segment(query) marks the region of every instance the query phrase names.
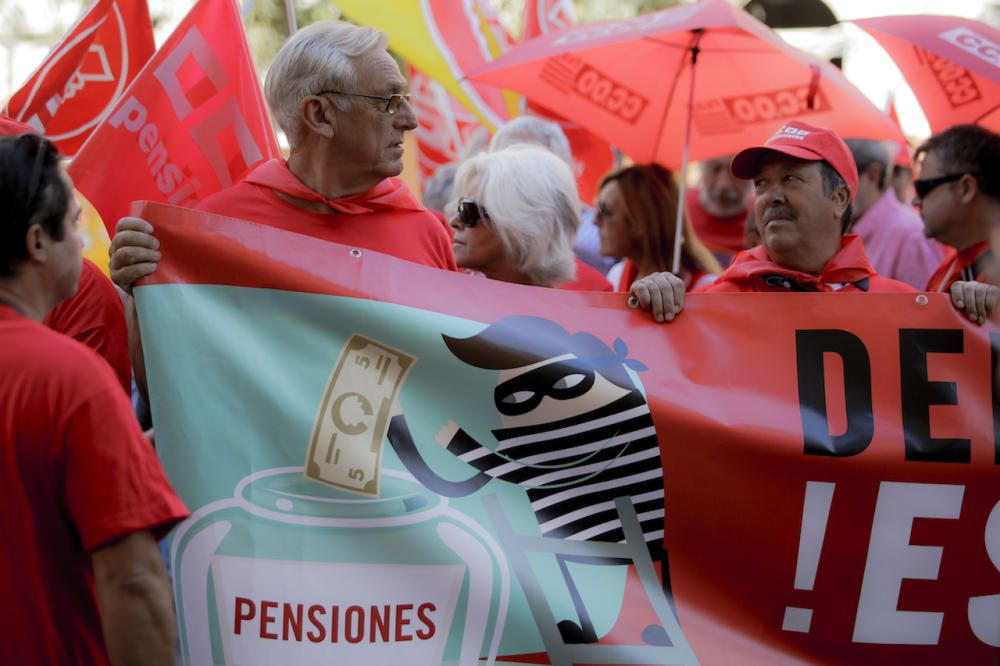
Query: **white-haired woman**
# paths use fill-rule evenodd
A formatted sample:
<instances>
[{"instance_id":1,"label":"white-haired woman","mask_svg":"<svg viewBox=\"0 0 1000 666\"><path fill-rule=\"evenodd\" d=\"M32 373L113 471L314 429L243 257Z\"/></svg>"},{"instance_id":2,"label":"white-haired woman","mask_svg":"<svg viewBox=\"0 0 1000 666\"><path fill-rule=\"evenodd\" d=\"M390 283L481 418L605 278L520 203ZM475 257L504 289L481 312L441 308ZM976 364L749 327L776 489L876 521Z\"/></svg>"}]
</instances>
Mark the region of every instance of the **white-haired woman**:
<instances>
[{"instance_id":1,"label":"white-haired woman","mask_svg":"<svg viewBox=\"0 0 1000 666\"><path fill-rule=\"evenodd\" d=\"M578 196L574 177L568 165L550 152L537 146L517 145L497 152L482 153L466 161L457 172L449 218L455 233L453 246L458 267L480 272L492 279L529 285L551 287L574 280L576 270L572 244L580 224Z\"/></svg>"}]
</instances>

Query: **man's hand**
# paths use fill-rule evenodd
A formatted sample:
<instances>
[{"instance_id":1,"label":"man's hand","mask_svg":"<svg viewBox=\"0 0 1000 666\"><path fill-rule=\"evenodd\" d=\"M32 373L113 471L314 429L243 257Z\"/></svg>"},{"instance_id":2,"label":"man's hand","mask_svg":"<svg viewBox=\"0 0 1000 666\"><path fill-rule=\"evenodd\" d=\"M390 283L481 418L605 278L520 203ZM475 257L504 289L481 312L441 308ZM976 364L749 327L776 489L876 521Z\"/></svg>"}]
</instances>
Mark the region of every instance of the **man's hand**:
<instances>
[{"instance_id":1,"label":"man's hand","mask_svg":"<svg viewBox=\"0 0 1000 666\"><path fill-rule=\"evenodd\" d=\"M123 290L131 294L133 284L137 280L154 272L160 259L159 242L153 235L153 228L147 221L134 217L123 217L118 221L109 252L110 258L109 267L112 281Z\"/></svg>"},{"instance_id":2,"label":"man's hand","mask_svg":"<svg viewBox=\"0 0 1000 666\"><path fill-rule=\"evenodd\" d=\"M682 310L684 304L685 288L683 281L680 277L668 272L651 274L633 282L629 291L643 309L650 310L654 318L658 322L672 321L677 314Z\"/></svg>"},{"instance_id":3,"label":"man's hand","mask_svg":"<svg viewBox=\"0 0 1000 666\"><path fill-rule=\"evenodd\" d=\"M969 319L976 323L982 324L988 319L1000 300L1000 287L974 281L958 281L952 284L950 292L954 307L965 312Z\"/></svg>"}]
</instances>

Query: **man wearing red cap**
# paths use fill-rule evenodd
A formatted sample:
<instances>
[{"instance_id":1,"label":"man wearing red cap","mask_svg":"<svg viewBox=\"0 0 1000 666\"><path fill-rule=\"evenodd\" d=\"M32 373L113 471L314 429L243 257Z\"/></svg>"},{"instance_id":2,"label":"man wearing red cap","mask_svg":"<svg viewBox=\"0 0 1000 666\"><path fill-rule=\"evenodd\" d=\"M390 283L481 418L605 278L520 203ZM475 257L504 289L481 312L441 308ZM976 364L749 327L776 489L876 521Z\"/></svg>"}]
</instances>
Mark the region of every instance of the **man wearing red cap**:
<instances>
[{"instance_id":1,"label":"man wearing red cap","mask_svg":"<svg viewBox=\"0 0 1000 666\"><path fill-rule=\"evenodd\" d=\"M858 188L858 174L852 154L842 139L832 131L797 121L788 121L764 145L745 149L735 156L730 167L733 176L753 181L755 223L763 244L739 254L717 281L698 291L723 292L914 292L913 288L901 282L880 276L871 267L859 237L847 234L852 218L852 203ZM683 288L676 289L677 276L661 273L637 282L631 290L641 306L652 309L654 317L659 321L672 319L683 307ZM664 283L669 283L673 290L666 289Z\"/></svg>"},{"instance_id":2,"label":"man wearing red cap","mask_svg":"<svg viewBox=\"0 0 1000 666\"><path fill-rule=\"evenodd\" d=\"M753 181L755 197L754 212L762 245L737 257L730 268L707 291L913 291L906 284L877 275L870 265L861 242L856 236L846 234L852 218L852 204L858 189L858 174L852 154L842 139L832 131L793 120L781 127L764 145L743 150L734 157L730 168L734 176Z\"/></svg>"}]
</instances>

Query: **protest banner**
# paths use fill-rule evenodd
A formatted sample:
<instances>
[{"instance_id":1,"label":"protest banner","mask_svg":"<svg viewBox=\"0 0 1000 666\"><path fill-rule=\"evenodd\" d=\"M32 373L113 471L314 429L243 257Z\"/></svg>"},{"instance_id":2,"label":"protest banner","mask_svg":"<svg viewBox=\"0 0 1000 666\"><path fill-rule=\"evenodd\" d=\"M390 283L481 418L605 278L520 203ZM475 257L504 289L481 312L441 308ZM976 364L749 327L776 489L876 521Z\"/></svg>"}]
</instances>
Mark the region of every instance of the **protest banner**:
<instances>
[{"instance_id":1,"label":"protest banner","mask_svg":"<svg viewBox=\"0 0 1000 666\"><path fill-rule=\"evenodd\" d=\"M146 0L95 0L55 46L24 85L9 99L5 110L6 114L31 126L54 142L64 155L73 157L97 124L102 120L155 50L151 21Z\"/></svg>"},{"instance_id":2,"label":"protest banner","mask_svg":"<svg viewBox=\"0 0 1000 666\"><path fill-rule=\"evenodd\" d=\"M438 270L268 227L157 204L136 209L156 227L163 257L156 272L136 289L159 453L173 483L194 514L173 533L170 549L184 658L188 664L561 664L990 663L1000 646L1000 428L990 328L970 325L941 294L713 294L688 296L685 311L670 325L656 325L646 313L627 308L622 294L564 292L516 285Z\"/></svg>"},{"instance_id":3,"label":"protest banner","mask_svg":"<svg viewBox=\"0 0 1000 666\"><path fill-rule=\"evenodd\" d=\"M145 199L188 206L238 181L254 166L280 155L264 102L237 6L233 0L200 0L122 95L104 121L95 130L68 169L75 185L99 212L111 235L119 218L125 215L132 200Z\"/></svg>"}]
</instances>

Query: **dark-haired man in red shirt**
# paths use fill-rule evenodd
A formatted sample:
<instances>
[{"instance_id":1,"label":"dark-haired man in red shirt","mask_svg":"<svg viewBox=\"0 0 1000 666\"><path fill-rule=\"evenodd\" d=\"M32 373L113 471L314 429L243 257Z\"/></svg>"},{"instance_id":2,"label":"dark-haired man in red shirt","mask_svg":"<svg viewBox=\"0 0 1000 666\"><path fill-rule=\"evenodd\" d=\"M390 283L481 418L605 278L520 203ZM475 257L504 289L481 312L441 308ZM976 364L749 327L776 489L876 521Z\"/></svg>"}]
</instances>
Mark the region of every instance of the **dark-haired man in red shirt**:
<instances>
[{"instance_id":1,"label":"dark-haired man in red shirt","mask_svg":"<svg viewBox=\"0 0 1000 666\"><path fill-rule=\"evenodd\" d=\"M0 362L3 399L0 403L0 485L5 491L0 508L0 550L5 556L0 572L0 590L11 612L5 613L0 664L128 664L173 665L176 653L176 631L170 589L156 539L188 513L170 486L111 369L91 349L40 324L53 306L75 293L81 270L81 244L74 228L80 211L54 145L34 133L0 138L0 274Z\"/></svg>"}]
</instances>

